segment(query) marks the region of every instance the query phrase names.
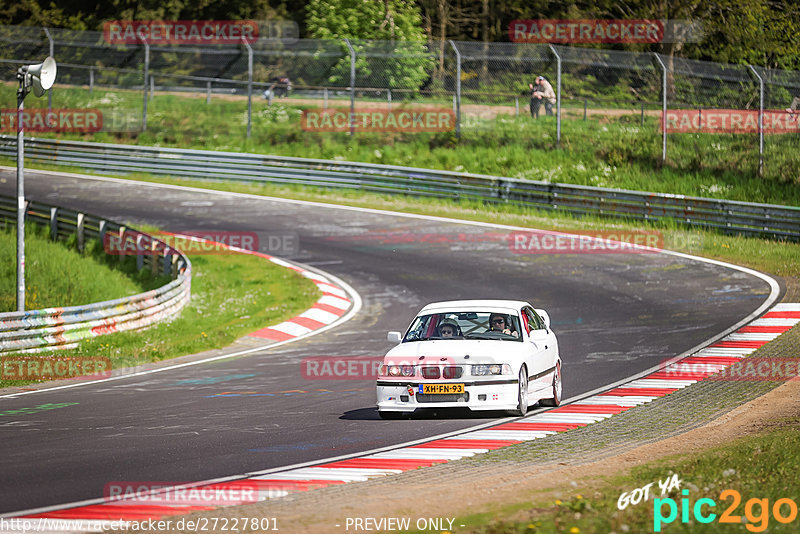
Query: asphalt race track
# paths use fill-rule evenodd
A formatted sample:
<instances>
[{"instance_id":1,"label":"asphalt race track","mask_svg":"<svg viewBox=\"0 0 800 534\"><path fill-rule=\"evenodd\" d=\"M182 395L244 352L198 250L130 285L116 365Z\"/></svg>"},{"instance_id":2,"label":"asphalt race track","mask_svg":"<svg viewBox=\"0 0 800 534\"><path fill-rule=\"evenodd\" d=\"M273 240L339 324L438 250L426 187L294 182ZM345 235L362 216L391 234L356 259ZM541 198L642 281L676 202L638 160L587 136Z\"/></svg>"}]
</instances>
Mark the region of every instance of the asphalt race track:
<instances>
[{"instance_id":1,"label":"asphalt race track","mask_svg":"<svg viewBox=\"0 0 800 534\"><path fill-rule=\"evenodd\" d=\"M691 348L735 324L760 306L770 294L770 286L758 277L721 266L667 254L519 254L511 251L503 229L216 193L167 189L131 182L100 181L26 171L26 198L124 221L153 224L170 231L212 230L258 232L263 252L279 254L267 248L270 236L296 236L300 247L289 258L335 274L357 290L364 302L361 312L347 323L311 338L242 357L99 384L0 399L0 412L52 403L77 403L35 413L0 417L1 458L0 514L103 496L104 485L116 481L195 481L278 467L392 445L486 423L498 415L432 414L399 421L382 421L375 411L374 381L366 380L306 380L301 373L301 359L316 356L380 356L390 348L385 332L405 329L419 308L431 301L470 298L505 298L529 300L548 311L560 341L566 399L642 371ZM0 194L15 195L14 171L0 172Z\"/></svg>"}]
</instances>

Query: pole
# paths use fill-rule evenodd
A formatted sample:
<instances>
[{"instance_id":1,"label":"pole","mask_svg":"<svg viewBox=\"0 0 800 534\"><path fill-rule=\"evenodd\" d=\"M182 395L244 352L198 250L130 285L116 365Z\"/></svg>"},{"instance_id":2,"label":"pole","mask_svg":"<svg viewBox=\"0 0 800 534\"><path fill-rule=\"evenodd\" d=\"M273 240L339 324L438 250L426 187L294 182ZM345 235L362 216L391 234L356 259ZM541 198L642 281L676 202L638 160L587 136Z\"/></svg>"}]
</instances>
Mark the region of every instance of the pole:
<instances>
[{"instance_id":1,"label":"pole","mask_svg":"<svg viewBox=\"0 0 800 534\"><path fill-rule=\"evenodd\" d=\"M150 50L147 41L143 42L145 49L144 80L143 87L143 110L142 127L142 131L146 131L147 125L147 113L148 97L147 84L149 73Z\"/></svg>"},{"instance_id":2,"label":"pole","mask_svg":"<svg viewBox=\"0 0 800 534\"><path fill-rule=\"evenodd\" d=\"M25 90L25 73L21 73L20 86L18 90L17 131L17 197L18 201L17 214L17 291L16 295L17 311L21 312L25 311L25 230L24 226L26 206L24 191L24 130L23 121Z\"/></svg>"},{"instance_id":3,"label":"pole","mask_svg":"<svg viewBox=\"0 0 800 534\"><path fill-rule=\"evenodd\" d=\"M54 58L54 42L48 28L44 27L43 29L48 39L49 43L49 56ZM48 92L48 113L52 113L52 87Z\"/></svg>"},{"instance_id":4,"label":"pole","mask_svg":"<svg viewBox=\"0 0 800 534\"><path fill-rule=\"evenodd\" d=\"M345 38L344 40L349 50L350 56L350 86L351 100L349 121L350 129L350 136L354 135L355 117L355 76L356 78L355 69L355 51L351 44L349 39Z\"/></svg>"},{"instance_id":5,"label":"pole","mask_svg":"<svg viewBox=\"0 0 800 534\"><path fill-rule=\"evenodd\" d=\"M557 59L557 89L556 94L557 100L556 107L557 105L556 118L557 127L556 138L556 146L560 147L561 131L561 84L562 64L560 55L557 52L553 45L549 45L550 49Z\"/></svg>"},{"instance_id":6,"label":"pole","mask_svg":"<svg viewBox=\"0 0 800 534\"><path fill-rule=\"evenodd\" d=\"M662 69L662 118L661 122L662 130L662 163L666 163L667 147L667 89L667 69L665 65L658 54L654 52L654 56Z\"/></svg>"},{"instance_id":7,"label":"pole","mask_svg":"<svg viewBox=\"0 0 800 534\"><path fill-rule=\"evenodd\" d=\"M457 62L456 75L456 86L455 103L456 125L456 137L461 138L461 114L460 110L461 106L461 55L453 40L448 40L455 53Z\"/></svg>"},{"instance_id":8,"label":"pole","mask_svg":"<svg viewBox=\"0 0 800 534\"><path fill-rule=\"evenodd\" d=\"M253 51L247 40L243 38L242 41L246 47L248 54L248 79L247 86L248 96L247 119L247 138L251 138L252 99L253 75Z\"/></svg>"},{"instance_id":9,"label":"pole","mask_svg":"<svg viewBox=\"0 0 800 534\"><path fill-rule=\"evenodd\" d=\"M752 71L759 81L759 91L760 95L759 104L758 129L759 133L759 176L763 178L764 156L763 158L764 146L764 131L763 127L764 105L764 94L765 88L763 79L752 65L748 65L751 71Z\"/></svg>"}]
</instances>

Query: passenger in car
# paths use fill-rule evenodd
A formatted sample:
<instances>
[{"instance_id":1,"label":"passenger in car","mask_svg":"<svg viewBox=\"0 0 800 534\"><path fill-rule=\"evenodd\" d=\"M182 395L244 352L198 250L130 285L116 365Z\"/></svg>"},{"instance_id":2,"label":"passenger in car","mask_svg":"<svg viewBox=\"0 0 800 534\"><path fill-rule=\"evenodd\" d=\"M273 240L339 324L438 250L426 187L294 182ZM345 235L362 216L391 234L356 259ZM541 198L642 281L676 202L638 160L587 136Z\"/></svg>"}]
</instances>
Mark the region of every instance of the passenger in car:
<instances>
[{"instance_id":1,"label":"passenger in car","mask_svg":"<svg viewBox=\"0 0 800 534\"><path fill-rule=\"evenodd\" d=\"M452 319L445 319L440 323L439 328L440 337L450 338L453 337L460 336L461 334L459 325Z\"/></svg>"}]
</instances>

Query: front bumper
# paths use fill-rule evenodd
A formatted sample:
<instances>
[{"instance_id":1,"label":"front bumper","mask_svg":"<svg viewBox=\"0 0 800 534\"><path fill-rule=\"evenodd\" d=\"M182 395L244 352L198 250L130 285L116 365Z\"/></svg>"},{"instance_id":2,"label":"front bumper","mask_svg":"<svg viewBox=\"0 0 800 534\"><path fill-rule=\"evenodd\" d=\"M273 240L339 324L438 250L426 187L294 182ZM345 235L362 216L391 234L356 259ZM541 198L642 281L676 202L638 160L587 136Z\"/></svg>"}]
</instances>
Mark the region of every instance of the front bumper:
<instances>
[{"instance_id":1,"label":"front bumper","mask_svg":"<svg viewBox=\"0 0 800 534\"><path fill-rule=\"evenodd\" d=\"M379 411L410 412L425 408L468 408L472 410L500 410L515 409L518 404L518 388L516 378L507 377L494 377L483 380L422 381L381 379L377 381L377 407ZM463 394L419 394L420 384L448 384L450 383L460 383L465 385Z\"/></svg>"}]
</instances>

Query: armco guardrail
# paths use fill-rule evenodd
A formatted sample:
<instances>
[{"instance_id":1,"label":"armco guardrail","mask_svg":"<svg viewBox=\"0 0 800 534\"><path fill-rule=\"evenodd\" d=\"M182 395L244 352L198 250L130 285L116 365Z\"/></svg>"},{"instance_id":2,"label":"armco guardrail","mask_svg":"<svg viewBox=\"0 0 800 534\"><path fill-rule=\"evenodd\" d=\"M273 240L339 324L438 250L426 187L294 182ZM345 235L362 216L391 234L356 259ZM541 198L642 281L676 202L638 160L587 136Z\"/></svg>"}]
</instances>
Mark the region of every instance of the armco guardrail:
<instances>
[{"instance_id":1,"label":"armco guardrail","mask_svg":"<svg viewBox=\"0 0 800 534\"><path fill-rule=\"evenodd\" d=\"M563 184L407 167L226 152L134 146L32 138L26 141L26 157L33 161L67 165L101 173L124 174L136 172L211 180L227 180L359 189L376 192L420 195L491 202L512 202L543 209L560 211L576 215L596 215L655 221L670 220L689 226L718 229L725 232L800 240L800 208L676 195ZM16 148L16 138L0 135L0 154L13 158Z\"/></svg>"},{"instance_id":2,"label":"armco guardrail","mask_svg":"<svg viewBox=\"0 0 800 534\"><path fill-rule=\"evenodd\" d=\"M139 269L147 268L174 277L171 282L157 289L129 297L87 305L20 312L0 313L0 353L19 351L31 352L59 348L74 347L78 341L103 334L146 327L176 315L190 299L191 263L185 255L162 242L140 232L131 230L120 224L93 216L36 202L28 202L26 220L37 224L49 226L51 238L56 239L76 234L78 247L82 249L87 239L95 238L103 241L113 235L121 250L141 250L144 242L149 248L136 256ZM0 221L7 225L16 225L16 199L0 196Z\"/></svg>"}]
</instances>

